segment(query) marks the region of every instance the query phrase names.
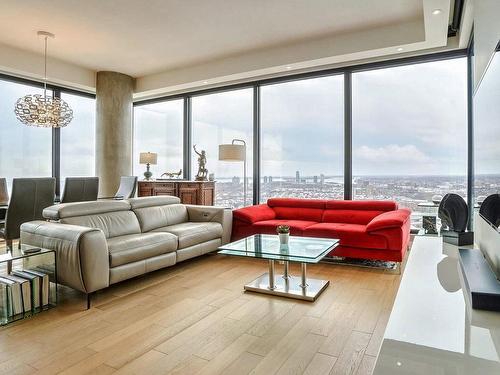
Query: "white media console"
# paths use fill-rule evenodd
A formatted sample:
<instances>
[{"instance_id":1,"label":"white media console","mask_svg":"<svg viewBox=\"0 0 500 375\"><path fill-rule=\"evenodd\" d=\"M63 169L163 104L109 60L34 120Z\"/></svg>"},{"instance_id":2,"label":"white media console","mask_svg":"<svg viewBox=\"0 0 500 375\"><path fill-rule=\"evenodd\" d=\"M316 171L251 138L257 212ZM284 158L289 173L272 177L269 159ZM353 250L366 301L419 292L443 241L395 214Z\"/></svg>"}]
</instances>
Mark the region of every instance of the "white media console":
<instances>
[{"instance_id":1,"label":"white media console","mask_svg":"<svg viewBox=\"0 0 500 375\"><path fill-rule=\"evenodd\" d=\"M450 374L467 375L471 374L492 375L500 375L500 313L471 309L468 297L462 290L463 282L458 267L457 246L442 243L442 238L420 236L415 238L389 320L374 371L374 375L413 374Z\"/></svg>"}]
</instances>

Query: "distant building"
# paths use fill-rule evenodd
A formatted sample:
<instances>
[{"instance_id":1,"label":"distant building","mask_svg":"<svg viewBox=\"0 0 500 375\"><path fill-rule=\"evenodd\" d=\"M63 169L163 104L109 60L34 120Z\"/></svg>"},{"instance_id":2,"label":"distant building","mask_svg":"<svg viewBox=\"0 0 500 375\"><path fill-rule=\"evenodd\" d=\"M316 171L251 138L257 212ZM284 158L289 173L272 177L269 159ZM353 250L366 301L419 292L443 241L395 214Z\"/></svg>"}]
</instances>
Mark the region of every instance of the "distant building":
<instances>
[{"instance_id":1,"label":"distant building","mask_svg":"<svg viewBox=\"0 0 500 375\"><path fill-rule=\"evenodd\" d=\"M316 174L314 177L313 175L313 180L314 184L317 184L318 182L318 177Z\"/></svg>"},{"instance_id":2,"label":"distant building","mask_svg":"<svg viewBox=\"0 0 500 375\"><path fill-rule=\"evenodd\" d=\"M323 185L325 181L325 177L324 174L320 174L320 184Z\"/></svg>"},{"instance_id":3,"label":"distant building","mask_svg":"<svg viewBox=\"0 0 500 375\"><path fill-rule=\"evenodd\" d=\"M296 175L295 180L296 183L300 183L300 172L298 171L296 171Z\"/></svg>"},{"instance_id":4,"label":"distant building","mask_svg":"<svg viewBox=\"0 0 500 375\"><path fill-rule=\"evenodd\" d=\"M273 180L272 176L269 176L268 178L268 182L271 183Z\"/></svg>"},{"instance_id":5,"label":"distant building","mask_svg":"<svg viewBox=\"0 0 500 375\"><path fill-rule=\"evenodd\" d=\"M232 179L232 183L235 184L239 185L240 183L240 177L234 176Z\"/></svg>"},{"instance_id":6,"label":"distant building","mask_svg":"<svg viewBox=\"0 0 500 375\"><path fill-rule=\"evenodd\" d=\"M262 182L267 183L268 183L268 176L264 176L264 181Z\"/></svg>"}]
</instances>

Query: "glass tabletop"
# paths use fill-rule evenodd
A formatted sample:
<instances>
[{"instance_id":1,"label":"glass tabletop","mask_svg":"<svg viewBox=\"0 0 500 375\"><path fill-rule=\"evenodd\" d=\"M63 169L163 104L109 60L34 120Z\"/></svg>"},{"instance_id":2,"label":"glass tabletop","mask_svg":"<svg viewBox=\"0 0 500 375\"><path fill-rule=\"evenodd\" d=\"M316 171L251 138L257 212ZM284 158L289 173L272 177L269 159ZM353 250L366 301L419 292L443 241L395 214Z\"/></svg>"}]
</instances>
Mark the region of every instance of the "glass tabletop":
<instances>
[{"instance_id":1,"label":"glass tabletop","mask_svg":"<svg viewBox=\"0 0 500 375\"><path fill-rule=\"evenodd\" d=\"M219 247L219 254L253 257L258 258L300 262L307 263L317 263L340 243L338 239L332 239L294 236L290 236L289 243L285 245L281 244L277 235L271 235L257 234Z\"/></svg>"},{"instance_id":2,"label":"glass tabletop","mask_svg":"<svg viewBox=\"0 0 500 375\"><path fill-rule=\"evenodd\" d=\"M7 251L7 246L0 246L0 263L17 259L20 259L36 255L48 253L53 253L55 250L46 249L22 244L19 250L17 244L12 247L11 251ZM32 249L34 250L39 249L39 251L33 252L28 251Z\"/></svg>"}]
</instances>

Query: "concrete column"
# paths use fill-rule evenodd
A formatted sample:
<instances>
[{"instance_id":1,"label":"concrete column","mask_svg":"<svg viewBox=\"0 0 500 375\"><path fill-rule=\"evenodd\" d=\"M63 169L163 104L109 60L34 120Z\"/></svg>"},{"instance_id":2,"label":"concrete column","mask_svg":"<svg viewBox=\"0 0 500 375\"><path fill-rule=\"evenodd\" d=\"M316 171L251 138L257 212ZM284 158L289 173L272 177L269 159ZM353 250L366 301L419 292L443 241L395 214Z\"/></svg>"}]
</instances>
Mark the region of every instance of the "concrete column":
<instances>
[{"instance_id":1,"label":"concrete column","mask_svg":"<svg viewBox=\"0 0 500 375\"><path fill-rule=\"evenodd\" d=\"M99 178L99 196L105 197L113 196L117 190L121 176L131 175L132 171L132 108L133 78L120 73L103 71L97 73L96 84L96 173Z\"/></svg>"}]
</instances>

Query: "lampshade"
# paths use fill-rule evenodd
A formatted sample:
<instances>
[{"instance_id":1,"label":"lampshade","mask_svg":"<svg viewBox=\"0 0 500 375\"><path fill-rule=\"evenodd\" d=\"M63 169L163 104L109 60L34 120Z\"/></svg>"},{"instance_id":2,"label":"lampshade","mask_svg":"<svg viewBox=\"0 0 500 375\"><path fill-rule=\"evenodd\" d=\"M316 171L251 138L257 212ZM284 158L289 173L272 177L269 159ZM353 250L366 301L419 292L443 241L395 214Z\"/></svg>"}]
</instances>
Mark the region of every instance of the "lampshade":
<instances>
[{"instance_id":1,"label":"lampshade","mask_svg":"<svg viewBox=\"0 0 500 375\"><path fill-rule=\"evenodd\" d=\"M140 164L151 164L156 165L157 163L157 154L155 153L148 152L144 153L140 153Z\"/></svg>"},{"instance_id":2,"label":"lampshade","mask_svg":"<svg viewBox=\"0 0 500 375\"><path fill-rule=\"evenodd\" d=\"M219 161L246 161L246 146L243 144L220 144L219 147Z\"/></svg>"}]
</instances>

